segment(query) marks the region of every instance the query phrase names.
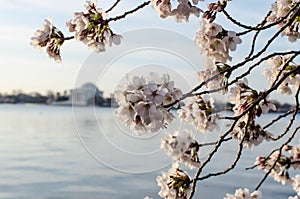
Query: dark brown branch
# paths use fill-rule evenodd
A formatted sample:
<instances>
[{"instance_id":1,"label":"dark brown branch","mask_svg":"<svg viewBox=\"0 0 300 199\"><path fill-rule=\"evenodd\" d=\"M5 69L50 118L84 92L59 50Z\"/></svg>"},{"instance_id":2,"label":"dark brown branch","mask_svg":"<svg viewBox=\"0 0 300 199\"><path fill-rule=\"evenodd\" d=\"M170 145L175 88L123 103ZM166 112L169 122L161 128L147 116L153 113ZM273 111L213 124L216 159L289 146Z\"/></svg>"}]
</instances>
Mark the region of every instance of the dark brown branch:
<instances>
[{"instance_id":1,"label":"dark brown branch","mask_svg":"<svg viewBox=\"0 0 300 199\"><path fill-rule=\"evenodd\" d=\"M252 41L251 48L249 55L246 57L249 58L253 55L256 43L258 36L261 31L262 30L257 30L254 36ZM260 24L257 25L257 27L261 27L265 25L267 22L267 18L271 15L272 11L269 11L265 17Z\"/></svg>"},{"instance_id":2,"label":"dark brown branch","mask_svg":"<svg viewBox=\"0 0 300 199\"><path fill-rule=\"evenodd\" d=\"M116 1L109 9L105 11L107 13L111 11L117 6L120 1L121 3L121 0L116 0Z\"/></svg>"},{"instance_id":3,"label":"dark brown branch","mask_svg":"<svg viewBox=\"0 0 300 199\"><path fill-rule=\"evenodd\" d=\"M285 129L281 134L274 138L272 137L270 138L274 141L277 141L278 140L288 133L295 120L299 110L299 104L297 104L293 114L290 120L288 125L287 125ZM295 98L297 98L298 97L300 88L299 87L296 93Z\"/></svg>"},{"instance_id":4,"label":"dark brown branch","mask_svg":"<svg viewBox=\"0 0 300 199\"><path fill-rule=\"evenodd\" d=\"M245 129L245 133L240 143L239 142L239 147L235 158L231 165L224 170L219 172L213 173L211 173L202 177L196 179L199 180L201 180L199 181L215 176L223 175L227 173L233 169L234 169L237 163L240 159L242 154L243 147L243 143L245 139L246 135L248 131L248 127L250 122L250 118L249 116L246 126L244 127Z\"/></svg>"},{"instance_id":5,"label":"dark brown branch","mask_svg":"<svg viewBox=\"0 0 300 199\"><path fill-rule=\"evenodd\" d=\"M256 30L256 31L260 30L264 30L281 23L285 20L286 20L289 15L293 12L295 11L295 10L299 5L299 3L297 3L286 15L279 20L275 22L269 24L265 26L259 27L259 25L255 26L249 26L237 21L224 9L222 11L227 18L234 24L242 28L247 29L252 31ZM267 16L271 13L269 11Z\"/></svg>"},{"instance_id":6,"label":"dark brown branch","mask_svg":"<svg viewBox=\"0 0 300 199\"><path fill-rule=\"evenodd\" d=\"M132 14L141 9L150 4L151 1L147 1L142 4L131 10L126 12L122 15L111 18L108 19L107 22L120 20L121 19L125 18L127 15Z\"/></svg>"},{"instance_id":7,"label":"dark brown branch","mask_svg":"<svg viewBox=\"0 0 300 199\"><path fill-rule=\"evenodd\" d=\"M197 182L197 180L203 169L211 160L214 155L218 150L221 145L224 141L226 136L227 136L231 133L235 126L238 121L238 119L234 121L229 130L222 135L221 135L214 148L209 154L207 158L198 169L197 174L196 172L195 176L192 181L191 192L189 198L190 199L192 198L195 193L196 186Z\"/></svg>"},{"instance_id":8,"label":"dark brown branch","mask_svg":"<svg viewBox=\"0 0 300 199\"><path fill-rule=\"evenodd\" d=\"M66 40L70 40L76 38L73 36L69 36L71 37L66 37L65 36L64 41Z\"/></svg>"},{"instance_id":9,"label":"dark brown branch","mask_svg":"<svg viewBox=\"0 0 300 199\"><path fill-rule=\"evenodd\" d=\"M281 33L282 32L292 23L297 15L295 14L294 14L285 25L278 30L267 42L265 46L261 50L251 57L233 66L232 65L232 70L234 70L242 66L243 66L250 61L252 61L262 55L268 48L272 43Z\"/></svg>"},{"instance_id":10,"label":"dark brown branch","mask_svg":"<svg viewBox=\"0 0 300 199\"><path fill-rule=\"evenodd\" d=\"M280 115L276 118L274 119L269 123L263 127L264 130L271 126L278 121L283 118L289 115L295 111L296 110L290 110L285 113Z\"/></svg>"},{"instance_id":11,"label":"dark brown branch","mask_svg":"<svg viewBox=\"0 0 300 199\"><path fill-rule=\"evenodd\" d=\"M210 143L205 143L197 145L200 147L208 146L215 145L218 143L216 142L208 142ZM229 137L225 139L224 138L224 142L228 141L232 139L232 137Z\"/></svg>"}]
</instances>

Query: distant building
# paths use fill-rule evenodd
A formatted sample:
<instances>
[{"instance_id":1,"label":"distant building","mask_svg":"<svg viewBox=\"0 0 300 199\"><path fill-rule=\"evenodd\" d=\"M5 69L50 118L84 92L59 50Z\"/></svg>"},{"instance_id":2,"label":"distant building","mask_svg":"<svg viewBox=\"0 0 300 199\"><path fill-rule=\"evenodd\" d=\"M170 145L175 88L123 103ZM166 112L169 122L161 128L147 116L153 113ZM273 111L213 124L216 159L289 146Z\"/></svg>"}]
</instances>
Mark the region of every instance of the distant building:
<instances>
[{"instance_id":1,"label":"distant building","mask_svg":"<svg viewBox=\"0 0 300 199\"><path fill-rule=\"evenodd\" d=\"M90 83L85 83L81 88L77 88L72 90L71 91L69 99L64 101L54 102L51 104L56 105L66 105L83 106L92 105L97 103L103 99L103 92L98 89L94 84Z\"/></svg>"}]
</instances>

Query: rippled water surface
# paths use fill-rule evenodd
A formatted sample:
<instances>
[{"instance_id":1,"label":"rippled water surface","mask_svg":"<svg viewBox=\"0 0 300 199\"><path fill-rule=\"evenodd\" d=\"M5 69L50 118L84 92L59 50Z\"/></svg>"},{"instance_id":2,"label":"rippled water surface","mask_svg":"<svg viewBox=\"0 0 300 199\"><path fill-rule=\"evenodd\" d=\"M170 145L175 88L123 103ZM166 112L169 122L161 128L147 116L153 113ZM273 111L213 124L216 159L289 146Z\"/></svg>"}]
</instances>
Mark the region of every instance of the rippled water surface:
<instances>
[{"instance_id":1,"label":"rippled water surface","mask_svg":"<svg viewBox=\"0 0 300 199\"><path fill-rule=\"evenodd\" d=\"M128 129L122 126L114 116L113 112L110 108L76 107L61 107L38 105L0 105L0 198L65 199L70 198L74 199L99 198L104 199L143 198L147 195L158 199L157 193L159 189L156 184L155 178L161 171L169 169L169 159L159 149L159 139L164 136L164 132L157 134L150 134L143 137L133 136ZM258 154L264 155L270 153L272 144L267 144L259 147L252 151L244 150L244 156L238 164L237 169L224 176L215 177L199 183L198 190L195 198L208 199L223 198L227 192L233 193L236 188L243 187L255 188L264 173L255 169L246 172L245 168L251 166ZM230 164L235 156L236 142L230 142L220 149L220 153L204 173L221 170ZM262 188L265 198L279 199L286 198L291 195L295 195L294 191L288 186L283 187L269 178ZM219 135L221 131L198 137L204 141L212 141ZM270 130L280 132L287 120L285 119ZM261 124L277 116L276 114L270 114L261 119ZM171 131L182 128L177 122L170 126ZM203 159L210 149L203 149L201 153Z\"/></svg>"}]
</instances>

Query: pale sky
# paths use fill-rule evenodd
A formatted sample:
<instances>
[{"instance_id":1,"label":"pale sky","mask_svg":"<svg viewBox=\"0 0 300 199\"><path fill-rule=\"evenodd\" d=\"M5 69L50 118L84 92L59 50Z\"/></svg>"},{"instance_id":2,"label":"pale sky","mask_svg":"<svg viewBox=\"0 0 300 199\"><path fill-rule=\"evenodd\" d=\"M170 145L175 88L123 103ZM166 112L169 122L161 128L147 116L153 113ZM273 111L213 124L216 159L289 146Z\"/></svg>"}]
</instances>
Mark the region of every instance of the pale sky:
<instances>
[{"instance_id":1,"label":"pale sky","mask_svg":"<svg viewBox=\"0 0 300 199\"><path fill-rule=\"evenodd\" d=\"M2 1L0 5L0 38L1 46L0 53L1 67L2 71L0 74L0 93L11 93L12 90L21 90L27 92L35 91L44 93L48 90L59 91L68 90L73 88L78 85L78 76L87 59L92 52L79 42L73 41L66 42L61 49L63 62L59 64L48 58L44 50L40 52L33 48L30 44L30 39L33 35L34 31L42 26L44 19L51 17L55 26L61 29L67 35L72 35L67 33L65 22L71 19L74 11L83 11L84 1L64 0L45 0L41 1L31 0L11 0L9 1ZM192 41L197 30L201 19L193 16L190 17L190 23L175 23L173 18L163 19L159 18L158 14L150 5L144 9L118 22L111 24L112 29L117 33L124 35L131 31L147 28L158 28L164 30L173 31L186 37L192 42L188 45L193 45ZM269 8L272 1L250 0L252 1L233 1L229 3L228 8L233 17L238 16L240 21L253 25L264 15ZM174 69L177 73L189 73L189 69L183 68L177 64L181 62L163 54L158 55L153 52L144 51L143 53L137 54L135 58L131 56L136 54L132 53L126 59L126 60L113 68L110 76L104 77L113 79L118 82L121 76L116 73L122 74L127 71L118 65L130 65L132 57L132 63L142 65L147 65L152 62L149 56L155 56L154 62L159 65L177 65ZM131 9L144 1L138 1L122 0L122 3L110 14L114 16L122 14L122 11ZM155 37L150 38L148 35L145 39L142 35L140 40L159 41L161 44L179 42L175 44L179 47L186 45L177 41L173 41L169 38ZM238 61L242 56L248 52L247 47L248 43L244 42L244 44L239 46L232 56L235 57L234 62ZM266 82L261 75L263 69L255 70L252 76L255 80L253 86L258 87ZM201 65L203 57L199 55L195 46L196 52L190 53L189 58L193 64ZM275 44L271 49L286 47L295 49L295 45L289 45L286 39ZM98 7L108 8L107 1L101 0L98 3ZM108 94L112 88L102 84L100 89ZM216 22L221 23L225 21L221 13ZM233 25L226 23L225 29L236 29ZM199 6L204 9L207 0ZM246 37L241 39L247 41L250 37ZM126 36L123 40L124 46L126 43ZM114 46L109 52L113 54ZM95 83L100 83L99 77ZM193 77L193 68L190 73ZM119 52L117 49L115 53Z\"/></svg>"}]
</instances>

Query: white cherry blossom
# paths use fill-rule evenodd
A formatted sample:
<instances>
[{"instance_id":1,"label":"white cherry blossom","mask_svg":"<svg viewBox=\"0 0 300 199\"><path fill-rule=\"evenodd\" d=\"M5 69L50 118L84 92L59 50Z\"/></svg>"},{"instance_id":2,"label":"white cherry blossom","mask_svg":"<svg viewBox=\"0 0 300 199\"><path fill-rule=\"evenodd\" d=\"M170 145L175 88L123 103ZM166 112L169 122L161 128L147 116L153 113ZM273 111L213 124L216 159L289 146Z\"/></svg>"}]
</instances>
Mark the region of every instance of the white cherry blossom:
<instances>
[{"instance_id":1,"label":"white cherry blossom","mask_svg":"<svg viewBox=\"0 0 300 199\"><path fill-rule=\"evenodd\" d=\"M61 62L60 48L61 46L64 42L64 37L63 33L54 26L53 25L51 18L49 18L45 20L42 28L37 30L34 34L35 35L31 38L31 42L30 44L32 45L39 50L40 50L44 47L46 47L46 51L49 57L49 58L53 58L57 63Z\"/></svg>"},{"instance_id":2,"label":"white cherry blossom","mask_svg":"<svg viewBox=\"0 0 300 199\"><path fill-rule=\"evenodd\" d=\"M174 119L174 115L170 112L170 108L176 105L176 101L182 96L182 92L177 88L174 87L174 83L170 80L168 76L166 75L159 76L158 74L151 73L149 79L142 77L134 76L131 80L128 76L127 84L120 85L115 92L115 98L118 104L120 105L116 111L117 115L125 125L130 126L133 131L137 134L141 134L149 132L156 132L163 128L167 125ZM173 103L175 103L173 106L165 107ZM121 112L126 114L120 116Z\"/></svg>"},{"instance_id":3,"label":"white cherry blossom","mask_svg":"<svg viewBox=\"0 0 300 199\"><path fill-rule=\"evenodd\" d=\"M297 67L296 65L292 64L287 64L288 60L289 60L290 56L279 56L279 55L271 58L267 60L267 66L264 71L264 74L269 82L272 83L276 80L278 75L279 75L280 71L282 71L280 76L278 77L282 78L284 74ZM291 75L286 78L279 86L277 89L278 92L284 94L291 95L292 93L292 89L290 88L294 88L296 89L299 87L300 83L300 75L298 74L294 74L296 75ZM282 68L286 65L289 65L284 68Z\"/></svg>"},{"instance_id":4,"label":"white cherry blossom","mask_svg":"<svg viewBox=\"0 0 300 199\"><path fill-rule=\"evenodd\" d=\"M195 6L192 6L190 2L187 0L178 0L179 3L176 9L174 9L171 11L171 15L174 16L176 22L181 22L183 21L188 22L189 18L190 15L192 14L196 16L197 17L199 17L200 13L200 12L204 12L202 10Z\"/></svg>"},{"instance_id":5,"label":"white cherry blossom","mask_svg":"<svg viewBox=\"0 0 300 199\"><path fill-rule=\"evenodd\" d=\"M299 1L297 0L277 0L276 2L271 5L271 9L272 13L271 14L267 19L269 22L275 22L286 16L290 11ZM289 41L291 42L295 42L296 41L300 38L299 25L298 19L295 19L293 23L289 26L282 32L282 36L287 36ZM279 30L281 28L287 23L288 23L288 19L295 13L293 11L285 20L277 25Z\"/></svg>"},{"instance_id":6,"label":"white cherry blossom","mask_svg":"<svg viewBox=\"0 0 300 199\"><path fill-rule=\"evenodd\" d=\"M75 32L75 39L82 42L97 53L105 51L107 47L111 47L112 44L119 45L121 42L122 36L114 33L113 32L105 20L108 16L101 8L97 8L96 1L87 1L85 5L85 10L86 8L87 13L81 12L75 12L72 20L68 21L66 24L70 32Z\"/></svg>"},{"instance_id":7,"label":"white cherry blossom","mask_svg":"<svg viewBox=\"0 0 300 199\"><path fill-rule=\"evenodd\" d=\"M214 23L210 23L205 19L203 19L201 23L199 28L196 33L195 42L197 45L199 49L201 54L205 54L206 55L214 61L212 62L218 62L225 63L232 60L232 58L229 54L229 50L234 51L236 50L236 45L241 43L242 41L236 34L234 31L228 31L222 28L222 26L218 24Z\"/></svg>"},{"instance_id":8,"label":"white cherry blossom","mask_svg":"<svg viewBox=\"0 0 300 199\"><path fill-rule=\"evenodd\" d=\"M173 163L172 168L167 172L162 172L162 176L157 176L156 180L161 189L158 193L160 197L168 199L182 199L187 198L187 197L191 190L190 189L191 180L187 173L183 172L179 167L178 163L176 162L177 163Z\"/></svg>"},{"instance_id":9,"label":"white cherry blossom","mask_svg":"<svg viewBox=\"0 0 300 199\"><path fill-rule=\"evenodd\" d=\"M292 179L292 183L291 183L293 188L296 192L299 197L300 195L300 175L299 174L295 176L296 177Z\"/></svg>"},{"instance_id":10,"label":"white cherry blossom","mask_svg":"<svg viewBox=\"0 0 300 199\"><path fill-rule=\"evenodd\" d=\"M241 188L236 190L234 195L232 194L228 194L227 192L226 197L223 198L225 199L263 199L261 191L255 191L251 193L249 189L245 188L243 189Z\"/></svg>"},{"instance_id":11,"label":"white cherry blossom","mask_svg":"<svg viewBox=\"0 0 300 199\"><path fill-rule=\"evenodd\" d=\"M193 139L193 135L191 131L185 130L183 131L176 131L173 135L169 134L167 138L161 140L161 147L167 155L173 159L173 160L178 161L184 164L190 168L190 169L201 166L200 165L200 163L198 155L199 145L197 141Z\"/></svg>"},{"instance_id":12,"label":"white cherry blossom","mask_svg":"<svg viewBox=\"0 0 300 199\"><path fill-rule=\"evenodd\" d=\"M170 0L151 0L151 3L153 7L159 14L161 18L165 18L171 16L171 5Z\"/></svg>"},{"instance_id":13,"label":"white cherry blossom","mask_svg":"<svg viewBox=\"0 0 300 199\"><path fill-rule=\"evenodd\" d=\"M217 121L216 123L217 117L217 115L212 113L213 103L214 103L212 98L206 99L201 98L203 97L197 96L199 97L194 97L190 99L185 100L185 105L178 111L180 120L185 123L195 127L196 129L202 133L204 133L208 131L212 131L218 128Z\"/></svg>"}]
</instances>

